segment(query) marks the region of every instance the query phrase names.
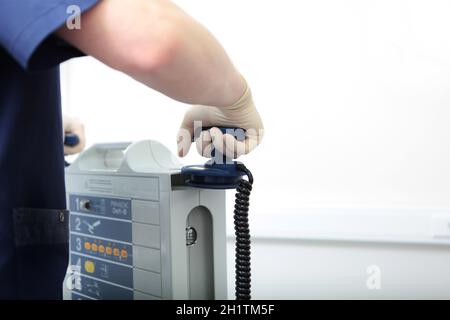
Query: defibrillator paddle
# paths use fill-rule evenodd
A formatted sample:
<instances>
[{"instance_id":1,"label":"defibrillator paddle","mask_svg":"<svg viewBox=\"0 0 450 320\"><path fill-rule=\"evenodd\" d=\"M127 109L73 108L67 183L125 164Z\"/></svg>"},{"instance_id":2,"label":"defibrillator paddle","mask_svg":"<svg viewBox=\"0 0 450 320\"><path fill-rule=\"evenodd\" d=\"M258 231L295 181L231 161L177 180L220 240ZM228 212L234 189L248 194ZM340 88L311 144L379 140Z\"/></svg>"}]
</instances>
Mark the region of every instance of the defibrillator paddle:
<instances>
[{"instance_id":1,"label":"defibrillator paddle","mask_svg":"<svg viewBox=\"0 0 450 320\"><path fill-rule=\"evenodd\" d=\"M211 153L212 158L203 165L196 165L186 166L182 168L182 172L186 177L186 184L193 187L209 189L237 189L234 208L234 220L236 240L235 254L236 258L235 272L236 276L236 300L249 300L251 297L251 274L250 251L251 244L248 219L249 205L249 199L253 183L253 176L243 163L234 161L219 153L217 150L213 149ZM232 134L237 141L245 141L245 129L237 128L217 127L225 134ZM212 127L204 127L201 131L210 130ZM243 179L246 175L248 180Z\"/></svg>"},{"instance_id":2,"label":"defibrillator paddle","mask_svg":"<svg viewBox=\"0 0 450 320\"><path fill-rule=\"evenodd\" d=\"M69 147L73 147L77 146L80 142L78 135L67 133L66 132L64 139L64 145ZM66 161L65 162L65 167L67 167L71 164Z\"/></svg>"}]
</instances>

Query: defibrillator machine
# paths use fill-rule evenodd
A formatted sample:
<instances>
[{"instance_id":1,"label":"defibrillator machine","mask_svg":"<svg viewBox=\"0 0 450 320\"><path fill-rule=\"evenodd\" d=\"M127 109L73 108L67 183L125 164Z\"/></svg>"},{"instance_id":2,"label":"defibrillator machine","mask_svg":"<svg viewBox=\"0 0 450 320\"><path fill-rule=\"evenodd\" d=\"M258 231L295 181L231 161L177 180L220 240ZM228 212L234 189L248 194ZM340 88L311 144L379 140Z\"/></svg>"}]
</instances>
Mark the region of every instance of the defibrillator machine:
<instances>
[{"instance_id":1,"label":"defibrillator machine","mask_svg":"<svg viewBox=\"0 0 450 320\"><path fill-rule=\"evenodd\" d=\"M134 143L98 144L83 152L75 162L66 168L67 201L70 212L70 263L63 287L65 299L227 299L226 242L226 224L225 189L237 188L235 209L236 251L236 299L250 299L250 238L248 230L248 200L253 180L250 173L242 164L217 155L205 165L183 167L165 146L155 141L142 141Z\"/></svg>"}]
</instances>

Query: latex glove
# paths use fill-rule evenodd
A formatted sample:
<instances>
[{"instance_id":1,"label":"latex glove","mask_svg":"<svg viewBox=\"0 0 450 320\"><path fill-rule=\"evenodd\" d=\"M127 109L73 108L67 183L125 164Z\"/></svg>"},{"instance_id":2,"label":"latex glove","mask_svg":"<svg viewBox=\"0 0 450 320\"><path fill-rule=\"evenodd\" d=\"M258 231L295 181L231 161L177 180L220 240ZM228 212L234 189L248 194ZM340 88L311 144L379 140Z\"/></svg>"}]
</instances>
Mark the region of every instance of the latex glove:
<instances>
[{"instance_id":1,"label":"latex glove","mask_svg":"<svg viewBox=\"0 0 450 320\"><path fill-rule=\"evenodd\" d=\"M191 107L186 113L182 122L177 139L179 156L184 157L189 151L194 133L198 133L201 127L212 127L217 126L242 128L246 130L246 137L244 141L238 141L230 134L224 134L217 128L213 128L208 131L203 131L196 141L197 151L204 157L211 157L211 151L213 147L228 158L236 159L240 156L248 153L258 146L263 137L264 131L264 127L260 116L254 104L251 91L248 85L242 97L234 104L228 107L220 107L204 106L200 105Z\"/></svg>"},{"instance_id":2,"label":"latex glove","mask_svg":"<svg viewBox=\"0 0 450 320\"><path fill-rule=\"evenodd\" d=\"M79 143L74 147L64 146L64 155L71 155L76 154L84 150L86 142L85 131L83 123L79 119L63 116L63 124L64 134L72 134L77 135L79 139Z\"/></svg>"}]
</instances>

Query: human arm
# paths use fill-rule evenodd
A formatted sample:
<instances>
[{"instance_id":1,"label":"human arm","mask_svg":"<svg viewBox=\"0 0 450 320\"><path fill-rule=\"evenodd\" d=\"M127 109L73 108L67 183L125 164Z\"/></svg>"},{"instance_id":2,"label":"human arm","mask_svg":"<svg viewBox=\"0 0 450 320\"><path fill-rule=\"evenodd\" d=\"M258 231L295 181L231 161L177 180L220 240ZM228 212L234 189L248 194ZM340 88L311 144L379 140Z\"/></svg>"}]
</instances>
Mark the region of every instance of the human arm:
<instances>
[{"instance_id":1,"label":"human arm","mask_svg":"<svg viewBox=\"0 0 450 320\"><path fill-rule=\"evenodd\" d=\"M63 25L56 34L75 47L152 88L176 100L186 103L200 105L187 112L182 128L193 134L193 125L186 121L197 120L213 125L242 126L246 129L262 130L262 122L257 112L245 81L233 64L223 48L210 32L173 3L166 0L103 0L81 16L81 30L69 30ZM249 117L255 121L240 122L240 113L245 114L250 110L254 116ZM189 147L187 142L178 146L185 146L180 155L186 154ZM248 147L243 149L246 153L252 149ZM235 108L238 101L240 108ZM223 136L223 141L228 140ZM199 109L205 111L199 113Z\"/></svg>"}]
</instances>

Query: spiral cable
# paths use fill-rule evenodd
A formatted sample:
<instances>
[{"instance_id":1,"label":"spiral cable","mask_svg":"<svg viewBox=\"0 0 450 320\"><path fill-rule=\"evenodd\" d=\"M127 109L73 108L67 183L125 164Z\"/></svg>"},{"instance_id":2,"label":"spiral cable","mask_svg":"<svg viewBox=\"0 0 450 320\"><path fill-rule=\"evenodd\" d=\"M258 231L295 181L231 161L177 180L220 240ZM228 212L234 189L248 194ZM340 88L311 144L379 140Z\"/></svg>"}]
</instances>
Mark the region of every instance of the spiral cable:
<instances>
[{"instance_id":1,"label":"spiral cable","mask_svg":"<svg viewBox=\"0 0 450 320\"><path fill-rule=\"evenodd\" d=\"M238 170L243 171L249 180L241 179L237 188L236 193L234 211L234 222L236 239L235 258L235 280L236 300L251 300L251 265L250 258L251 244L248 218L250 193L251 193L253 182L253 177L251 172L242 164L238 164Z\"/></svg>"}]
</instances>

